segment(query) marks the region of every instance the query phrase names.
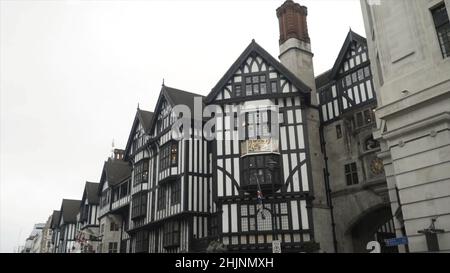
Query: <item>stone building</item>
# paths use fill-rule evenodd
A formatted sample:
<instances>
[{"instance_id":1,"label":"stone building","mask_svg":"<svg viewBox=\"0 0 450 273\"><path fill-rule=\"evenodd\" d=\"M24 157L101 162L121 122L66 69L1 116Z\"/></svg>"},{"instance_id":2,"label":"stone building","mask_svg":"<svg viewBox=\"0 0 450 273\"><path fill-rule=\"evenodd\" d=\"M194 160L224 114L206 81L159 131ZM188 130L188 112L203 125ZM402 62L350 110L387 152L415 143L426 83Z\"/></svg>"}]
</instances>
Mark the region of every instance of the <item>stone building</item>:
<instances>
[{"instance_id":1,"label":"stone building","mask_svg":"<svg viewBox=\"0 0 450 273\"><path fill-rule=\"evenodd\" d=\"M392 213L395 217L395 225L397 236L408 236L410 252L442 251L446 252L450 251L450 25L449 20L450 0L421 0L371 1L361 0L361 4L367 36L371 65L374 76L374 85L377 92L378 106L376 110L377 130L374 135L381 143L381 150L378 155L383 160L386 172ZM408 251L402 245L400 251Z\"/></svg>"},{"instance_id":2,"label":"stone building","mask_svg":"<svg viewBox=\"0 0 450 273\"><path fill-rule=\"evenodd\" d=\"M325 160L325 183L330 189L329 204L333 209L334 233L334 244L337 252L366 252L366 244L371 241L379 241L382 245L382 252L396 252L397 248L389 248L384 245L384 239L396 237L389 203L385 176L382 161L375 156L380 150L379 142L373 139L372 133L376 123L373 112L377 105L376 92L374 87L366 39L350 30L344 42L332 69L316 77L317 94L321 113L321 125L320 130L323 156Z\"/></svg>"},{"instance_id":3,"label":"stone building","mask_svg":"<svg viewBox=\"0 0 450 273\"><path fill-rule=\"evenodd\" d=\"M54 215L50 215L48 219L43 228L42 232L42 236L40 249L40 253L51 253L52 251L52 231L51 226L52 216Z\"/></svg>"}]
</instances>

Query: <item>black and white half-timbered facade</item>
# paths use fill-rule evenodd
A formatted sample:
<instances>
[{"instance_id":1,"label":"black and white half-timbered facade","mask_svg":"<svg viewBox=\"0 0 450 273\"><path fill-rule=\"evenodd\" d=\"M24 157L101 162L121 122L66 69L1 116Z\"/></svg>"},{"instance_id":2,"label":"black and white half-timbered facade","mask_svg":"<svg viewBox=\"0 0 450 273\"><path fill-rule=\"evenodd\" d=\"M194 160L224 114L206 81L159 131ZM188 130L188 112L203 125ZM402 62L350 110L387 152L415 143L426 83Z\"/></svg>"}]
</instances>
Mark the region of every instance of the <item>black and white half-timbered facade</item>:
<instances>
[{"instance_id":1,"label":"black and white half-timbered facade","mask_svg":"<svg viewBox=\"0 0 450 273\"><path fill-rule=\"evenodd\" d=\"M59 241L60 236L59 223L60 215L60 211L54 210L52 214L51 222L50 223L50 227L52 231L51 246L51 252L53 253L57 253L59 252L59 248L60 240Z\"/></svg>"},{"instance_id":2,"label":"black and white half-timbered facade","mask_svg":"<svg viewBox=\"0 0 450 273\"><path fill-rule=\"evenodd\" d=\"M189 128L180 127L181 132L187 130L189 137L182 139L172 136L172 126L177 119L173 110L174 106L184 105L186 110L193 112L196 98L202 108L203 99L200 95L180 90L163 85L156 106L154 113L139 111L149 118L142 118L143 114L138 113L131 131L126 151L127 159L133 163L133 183L130 220L130 233L132 237L132 252L158 252L167 253L191 251L197 245L201 244L201 239L208 235L208 226L209 214L212 206L210 165L208 160L209 152L207 141L202 138L202 130L195 129L193 125ZM140 165L144 166L142 176ZM197 122L203 123L201 117ZM193 118L191 124L195 124Z\"/></svg>"},{"instance_id":3,"label":"black and white half-timbered facade","mask_svg":"<svg viewBox=\"0 0 450 273\"><path fill-rule=\"evenodd\" d=\"M75 248L76 237L77 215L79 211L81 202L80 200L63 199L60 211L59 224L59 234L58 253L70 253L74 252Z\"/></svg>"},{"instance_id":4,"label":"black and white half-timbered facade","mask_svg":"<svg viewBox=\"0 0 450 273\"><path fill-rule=\"evenodd\" d=\"M99 204L99 198L98 193L99 183L86 182L81 201L79 211L77 217L77 231L76 240L78 243L76 247L78 247L80 252L85 253L95 253L98 249L98 245L100 240L99 233L99 220L97 215Z\"/></svg>"},{"instance_id":5,"label":"black and white half-timbered facade","mask_svg":"<svg viewBox=\"0 0 450 273\"><path fill-rule=\"evenodd\" d=\"M368 51L366 39L350 30L337 59L335 64L332 69L317 77L318 101L320 102L322 123L328 124L339 118L345 113L351 111L356 108L360 108L365 105L369 105L373 107L376 105L376 98L368 54ZM358 125L362 127L362 120L358 120Z\"/></svg>"},{"instance_id":6,"label":"black and white half-timbered facade","mask_svg":"<svg viewBox=\"0 0 450 273\"><path fill-rule=\"evenodd\" d=\"M215 234L230 251L269 251L273 240L280 240L285 248L298 251L311 242L312 228L310 201L311 180L309 171L307 139L305 133L305 110L310 100L310 88L306 85L254 41L246 49L214 88L206 99L207 105L216 104L222 114L216 114L216 139L211 142L213 154L213 199L217 207L217 212L212 221Z\"/></svg>"},{"instance_id":7,"label":"black and white half-timbered facade","mask_svg":"<svg viewBox=\"0 0 450 273\"><path fill-rule=\"evenodd\" d=\"M315 78L310 41L306 20L308 8L287 0L276 10L280 28L280 62L253 40L232 65L206 97L167 86L163 83L153 112L137 109L125 150L115 149L112 157L105 162L97 192L99 205L97 210L91 202L87 183L80 208L80 228L98 225L101 243L97 252L171 253L194 252L272 252L275 246L280 246L282 252L366 252L366 242L378 240L384 252L396 252L384 245L384 239L394 236L390 207L383 164L376 154L380 152L380 145L372 136L375 123L373 112L377 105L366 39L350 30L332 69ZM55 248L58 252L65 252L72 247L74 225L66 214L67 210L64 201L59 217L55 211L52 220Z\"/></svg>"},{"instance_id":8,"label":"black and white half-timbered facade","mask_svg":"<svg viewBox=\"0 0 450 273\"><path fill-rule=\"evenodd\" d=\"M321 124L320 131L326 165L325 180L330 185L331 193L331 200L335 215L340 215L334 226L335 246L337 252L364 252L368 241L379 241L382 247L382 252L395 252L397 248L387 248L383 240L395 237L395 232L389 227L393 227L385 174L382 161L377 156L381 149L379 143L374 138L372 134L376 124L373 111L377 106L376 95L374 87L366 39L350 30L339 53L333 68L316 78L317 94L321 112Z\"/></svg>"}]
</instances>

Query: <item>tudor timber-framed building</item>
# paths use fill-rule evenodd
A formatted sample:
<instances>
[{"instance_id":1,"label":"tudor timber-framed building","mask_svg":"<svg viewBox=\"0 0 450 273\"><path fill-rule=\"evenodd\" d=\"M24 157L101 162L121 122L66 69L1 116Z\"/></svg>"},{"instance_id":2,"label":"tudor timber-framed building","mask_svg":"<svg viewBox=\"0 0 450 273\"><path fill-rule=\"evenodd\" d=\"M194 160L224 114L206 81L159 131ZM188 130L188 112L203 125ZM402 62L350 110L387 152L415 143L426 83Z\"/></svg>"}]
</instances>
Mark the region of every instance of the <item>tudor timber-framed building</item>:
<instances>
[{"instance_id":1,"label":"tudor timber-framed building","mask_svg":"<svg viewBox=\"0 0 450 273\"><path fill-rule=\"evenodd\" d=\"M129 233L131 234L132 252L190 252L200 240L208 235L208 222L212 209L210 164L208 164L209 147L207 141L203 139L201 130L197 130L193 128L182 128L190 131L190 138L178 141L173 139L171 130L176 118L172 111L173 107L183 104L193 111L195 96L202 101L202 97L196 94L168 87L163 85L156 106L154 113L138 109L126 148L126 158L133 164L132 185L132 194Z\"/></svg>"},{"instance_id":2,"label":"tudor timber-framed building","mask_svg":"<svg viewBox=\"0 0 450 273\"><path fill-rule=\"evenodd\" d=\"M64 199L62 201L58 222L58 230L59 236L58 248L55 250L59 253L72 253L75 249L76 237L77 215L78 214L81 202L80 200Z\"/></svg>"},{"instance_id":3,"label":"tudor timber-framed building","mask_svg":"<svg viewBox=\"0 0 450 273\"><path fill-rule=\"evenodd\" d=\"M403 230L395 229L383 163L377 156L381 150L381 144L372 135L375 125L374 109L378 107L379 96L366 39L350 30L331 70L314 77L313 56L307 26L307 8L288 0L276 10L280 28L280 53L278 61L253 40L226 72L206 97L163 85L153 112L137 109L125 150L116 149L104 166L97 194L100 202L98 212L101 243L98 252L168 253L225 251L230 252L272 252L272 240L280 240L282 252L367 252L366 246L369 241L380 241L383 252L398 252L397 248L384 246L384 239L406 234ZM173 126L185 137L180 139L174 133ZM62 233L56 226L54 234L57 238Z\"/></svg>"},{"instance_id":4,"label":"tudor timber-framed building","mask_svg":"<svg viewBox=\"0 0 450 273\"><path fill-rule=\"evenodd\" d=\"M97 194L99 195L100 204L98 210L98 217L100 229L100 235L101 241L98 248L98 252L103 253L109 253L128 252L129 246L129 236L127 232L130 206L130 191L131 181L130 183L131 168L128 163L124 160L124 151L119 149L114 149L111 157L105 161L102 171Z\"/></svg>"},{"instance_id":5,"label":"tudor timber-framed building","mask_svg":"<svg viewBox=\"0 0 450 273\"><path fill-rule=\"evenodd\" d=\"M315 98L315 88L311 88L303 82L315 83L306 24L295 37L286 36L280 41L282 55L289 60L293 58L309 60L307 67L300 67L294 72L276 60L253 40L211 92L203 101L206 105L218 104L222 114L217 114L215 128L216 140L206 141L198 127L189 128L189 138L178 141L172 140L171 127L177 118L171 111L174 106L182 104L193 112L194 98L202 96L168 87L163 85L156 107L148 124L139 109L127 144L126 157L133 165L132 179L133 183L129 231L131 238L132 252L162 252L205 251L210 240L218 240L230 251L270 251L272 238L278 238L286 251L311 251L320 247L326 251L332 251L330 210L326 203L326 189L323 183L323 161L320 151L319 130L319 112L312 102ZM288 2L278 10L281 25L289 27L286 13L295 8L296 15L306 23L306 8ZM231 122L238 106L251 109L244 114L245 131L243 140L229 138L237 133L237 124ZM260 184L264 195L263 214L257 213L256 184ZM266 138L278 118L282 120L278 139ZM259 111L254 105L277 106L282 110L279 116L265 110ZM271 143L269 151L250 148L260 141ZM298 54L295 46L301 46L306 54ZM257 139L256 128L261 128L262 138ZM271 170L264 170L269 162L274 166ZM203 124L204 120L194 120L193 124Z\"/></svg>"},{"instance_id":6,"label":"tudor timber-framed building","mask_svg":"<svg viewBox=\"0 0 450 273\"><path fill-rule=\"evenodd\" d=\"M333 68L316 78L317 94L321 112L321 126L320 131L324 156L326 163L325 180L330 189L329 205L333 207L333 216L335 220L334 238L336 242L336 252L365 252L367 243L371 241L379 241L383 252L397 252L397 247L386 247L384 240L396 237L392 213L389 205L387 185L382 160L376 157L381 148L378 141L373 138L372 134L376 126L374 110L377 106L377 102L366 39L350 30L339 53Z\"/></svg>"},{"instance_id":7,"label":"tudor timber-framed building","mask_svg":"<svg viewBox=\"0 0 450 273\"><path fill-rule=\"evenodd\" d=\"M98 249L99 242L101 241L99 235L99 228L100 230L98 215L97 216L99 205L99 197L98 193L99 183L90 182L86 182L81 201L79 211L77 217L77 228L76 239L78 243L76 246L77 250L83 253L95 253Z\"/></svg>"},{"instance_id":8,"label":"tudor timber-framed building","mask_svg":"<svg viewBox=\"0 0 450 273\"><path fill-rule=\"evenodd\" d=\"M353 32L349 33L332 70L314 79L311 48L306 25L306 8L287 0L277 11L280 25L280 63L253 40L206 98L163 85L154 113L138 109L126 147L125 158L133 167L129 227L131 239L131 252L183 252L206 251L209 242L218 240L227 251L270 251L273 238L281 240L283 251L362 251L364 240L382 240L390 230L390 217L378 214L381 207L385 208L385 182L383 170L373 157L378 146L370 137L372 129L372 110L376 103L365 39ZM217 139L207 142L198 127L190 128L189 138L177 141L172 138L171 127L177 119L172 110L176 105L185 104L193 113L195 97L199 97L204 105L218 105L214 130ZM359 150L351 148L340 153L355 161L346 165L330 164L334 154L325 152L336 150L329 131L340 126L340 134L348 134L347 147L352 146L351 141L367 144L370 150ZM374 225L384 232L358 230L363 215L374 220ZM349 196L362 205L347 213ZM255 192L260 188L264 196L262 211ZM277 138L267 137L275 129L279 130ZM344 127L354 119L354 129ZM292 25L290 13L294 14L297 23ZM275 115L269 109L274 106L280 111ZM345 220L334 223L335 214ZM203 125L209 119L193 121ZM370 169L377 169L375 176L369 174ZM384 236L377 239L376 234Z\"/></svg>"}]
</instances>

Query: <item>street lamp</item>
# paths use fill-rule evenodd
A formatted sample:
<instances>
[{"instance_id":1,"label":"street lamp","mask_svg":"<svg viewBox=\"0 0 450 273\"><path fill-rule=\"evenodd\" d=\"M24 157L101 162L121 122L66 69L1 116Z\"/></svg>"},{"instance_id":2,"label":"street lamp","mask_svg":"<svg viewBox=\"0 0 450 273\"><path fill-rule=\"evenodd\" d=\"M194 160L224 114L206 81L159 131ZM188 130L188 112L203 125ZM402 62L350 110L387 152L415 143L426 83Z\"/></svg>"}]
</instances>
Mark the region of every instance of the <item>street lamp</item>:
<instances>
[{"instance_id":1,"label":"street lamp","mask_svg":"<svg viewBox=\"0 0 450 273\"><path fill-rule=\"evenodd\" d=\"M446 232L442 229L436 229L435 227L435 223L437 219L438 218L432 218L431 220L431 224L429 228L423 230L419 230L418 233L424 234L426 238L427 246L429 251L435 252L440 251L439 246L437 235L437 234Z\"/></svg>"}]
</instances>

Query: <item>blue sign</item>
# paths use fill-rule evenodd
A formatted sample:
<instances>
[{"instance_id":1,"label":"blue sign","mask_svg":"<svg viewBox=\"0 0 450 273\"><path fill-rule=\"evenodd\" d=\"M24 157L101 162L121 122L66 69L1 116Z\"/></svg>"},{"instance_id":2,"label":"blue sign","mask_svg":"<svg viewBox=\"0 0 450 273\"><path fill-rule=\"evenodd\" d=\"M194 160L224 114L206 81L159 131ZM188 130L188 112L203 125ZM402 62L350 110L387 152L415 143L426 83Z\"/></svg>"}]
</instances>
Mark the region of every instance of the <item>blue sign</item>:
<instances>
[{"instance_id":1,"label":"blue sign","mask_svg":"<svg viewBox=\"0 0 450 273\"><path fill-rule=\"evenodd\" d=\"M398 238L386 239L385 242L386 246L390 246L407 245L408 243L408 238L406 237L400 237Z\"/></svg>"}]
</instances>

